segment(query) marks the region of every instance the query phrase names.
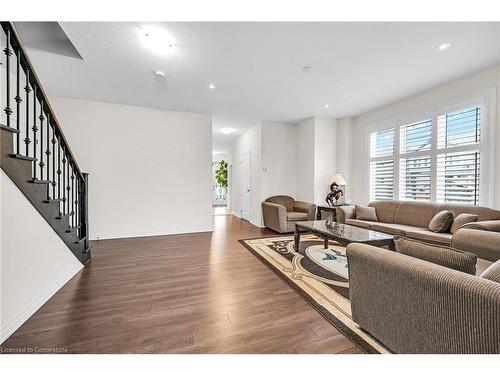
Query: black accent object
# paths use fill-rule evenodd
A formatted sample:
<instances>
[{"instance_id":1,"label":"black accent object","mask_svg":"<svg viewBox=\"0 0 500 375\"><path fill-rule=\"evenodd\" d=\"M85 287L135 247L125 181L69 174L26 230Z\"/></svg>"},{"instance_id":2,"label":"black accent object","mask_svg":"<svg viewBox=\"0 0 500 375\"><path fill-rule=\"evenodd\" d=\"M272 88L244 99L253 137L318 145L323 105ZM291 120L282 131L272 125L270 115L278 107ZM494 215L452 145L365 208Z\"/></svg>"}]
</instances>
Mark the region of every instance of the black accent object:
<instances>
[{"instance_id":1,"label":"black accent object","mask_svg":"<svg viewBox=\"0 0 500 375\"><path fill-rule=\"evenodd\" d=\"M88 232L88 175L82 173L65 137L58 121L18 35L13 24L9 22L0 22L1 27L6 39L4 51L6 64L0 66L6 79L2 81L0 89L6 96L4 112L6 124L0 124L0 166L80 261L85 264L89 262L91 257ZM15 68L11 71L11 58L15 54ZM11 90L11 79L15 79L15 95ZM21 147L21 138L23 136L25 147ZM25 124L21 130L21 122L24 118ZM20 97L24 88L25 98ZM16 104L11 107L12 98ZM16 122L15 126L11 123L12 119ZM32 95L33 104L29 101Z\"/></svg>"}]
</instances>

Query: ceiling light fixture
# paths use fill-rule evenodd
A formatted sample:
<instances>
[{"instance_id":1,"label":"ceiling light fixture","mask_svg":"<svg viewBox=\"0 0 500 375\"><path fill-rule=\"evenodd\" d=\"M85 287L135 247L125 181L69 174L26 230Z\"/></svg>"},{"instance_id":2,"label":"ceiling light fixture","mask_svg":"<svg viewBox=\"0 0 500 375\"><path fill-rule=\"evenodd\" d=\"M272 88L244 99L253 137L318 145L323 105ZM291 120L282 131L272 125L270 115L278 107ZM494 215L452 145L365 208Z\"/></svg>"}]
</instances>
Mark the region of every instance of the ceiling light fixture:
<instances>
[{"instance_id":1,"label":"ceiling light fixture","mask_svg":"<svg viewBox=\"0 0 500 375\"><path fill-rule=\"evenodd\" d=\"M155 75L159 77L164 78L166 77L166 75L164 71L157 71L156 70Z\"/></svg>"},{"instance_id":2,"label":"ceiling light fixture","mask_svg":"<svg viewBox=\"0 0 500 375\"><path fill-rule=\"evenodd\" d=\"M310 72L312 70L312 66L304 66L303 68L302 66L302 71L305 72Z\"/></svg>"},{"instance_id":3,"label":"ceiling light fixture","mask_svg":"<svg viewBox=\"0 0 500 375\"><path fill-rule=\"evenodd\" d=\"M162 55L167 53L172 50L175 46L175 41L173 37L165 30L159 27L148 26L139 30L143 42L153 53Z\"/></svg>"},{"instance_id":4,"label":"ceiling light fixture","mask_svg":"<svg viewBox=\"0 0 500 375\"><path fill-rule=\"evenodd\" d=\"M235 131L235 129L231 128L222 128L221 131L222 133L227 135L230 134L234 133Z\"/></svg>"},{"instance_id":5,"label":"ceiling light fixture","mask_svg":"<svg viewBox=\"0 0 500 375\"><path fill-rule=\"evenodd\" d=\"M330 108L330 106L331 105L327 104L325 106L326 109Z\"/></svg>"},{"instance_id":6,"label":"ceiling light fixture","mask_svg":"<svg viewBox=\"0 0 500 375\"><path fill-rule=\"evenodd\" d=\"M436 51L443 51L451 47L452 43L450 42L444 42L435 47Z\"/></svg>"},{"instance_id":7,"label":"ceiling light fixture","mask_svg":"<svg viewBox=\"0 0 500 375\"><path fill-rule=\"evenodd\" d=\"M213 84L209 84L209 89L213 90L214 89L217 87Z\"/></svg>"}]
</instances>

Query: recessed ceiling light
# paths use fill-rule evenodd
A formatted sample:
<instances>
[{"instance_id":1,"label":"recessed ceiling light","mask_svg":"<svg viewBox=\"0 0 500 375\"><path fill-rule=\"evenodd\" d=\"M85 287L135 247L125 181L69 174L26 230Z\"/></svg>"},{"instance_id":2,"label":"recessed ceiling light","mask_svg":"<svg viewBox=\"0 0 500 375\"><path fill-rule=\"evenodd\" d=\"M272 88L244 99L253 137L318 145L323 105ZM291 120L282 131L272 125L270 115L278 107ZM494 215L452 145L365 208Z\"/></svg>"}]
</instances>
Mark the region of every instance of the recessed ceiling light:
<instances>
[{"instance_id":1,"label":"recessed ceiling light","mask_svg":"<svg viewBox=\"0 0 500 375\"><path fill-rule=\"evenodd\" d=\"M222 128L221 131L222 133L227 135L232 133L235 132L235 129L231 128Z\"/></svg>"},{"instance_id":2,"label":"recessed ceiling light","mask_svg":"<svg viewBox=\"0 0 500 375\"><path fill-rule=\"evenodd\" d=\"M330 108L330 106L331 105L327 104L325 106L326 109Z\"/></svg>"},{"instance_id":3,"label":"recessed ceiling light","mask_svg":"<svg viewBox=\"0 0 500 375\"><path fill-rule=\"evenodd\" d=\"M435 47L436 51L443 51L451 47L452 45L452 43L450 42L444 42Z\"/></svg>"},{"instance_id":4,"label":"recessed ceiling light","mask_svg":"<svg viewBox=\"0 0 500 375\"><path fill-rule=\"evenodd\" d=\"M214 89L217 87L213 84L209 84L209 89L213 90Z\"/></svg>"},{"instance_id":5,"label":"recessed ceiling light","mask_svg":"<svg viewBox=\"0 0 500 375\"><path fill-rule=\"evenodd\" d=\"M143 43L154 53L159 54L165 54L172 50L175 46L175 40L167 31L162 28L158 27L149 26L141 29L140 28L140 32Z\"/></svg>"},{"instance_id":6,"label":"recessed ceiling light","mask_svg":"<svg viewBox=\"0 0 500 375\"><path fill-rule=\"evenodd\" d=\"M156 71L155 74L156 76L164 78L166 77L166 75L164 71Z\"/></svg>"},{"instance_id":7,"label":"recessed ceiling light","mask_svg":"<svg viewBox=\"0 0 500 375\"><path fill-rule=\"evenodd\" d=\"M312 70L312 66L304 66L302 69L303 72L310 72Z\"/></svg>"}]
</instances>

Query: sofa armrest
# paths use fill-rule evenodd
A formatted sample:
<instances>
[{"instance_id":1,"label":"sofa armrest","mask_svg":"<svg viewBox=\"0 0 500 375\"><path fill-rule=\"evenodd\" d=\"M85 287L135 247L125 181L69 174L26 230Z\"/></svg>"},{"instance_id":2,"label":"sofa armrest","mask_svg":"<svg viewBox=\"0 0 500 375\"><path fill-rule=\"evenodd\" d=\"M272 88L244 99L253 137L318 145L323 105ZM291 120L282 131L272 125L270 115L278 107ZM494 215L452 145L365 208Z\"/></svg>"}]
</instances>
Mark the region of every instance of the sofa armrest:
<instances>
[{"instance_id":1,"label":"sofa armrest","mask_svg":"<svg viewBox=\"0 0 500 375\"><path fill-rule=\"evenodd\" d=\"M315 220L316 206L316 205L312 203L299 201L295 201L294 204L294 210L297 212L303 212L308 214L308 220Z\"/></svg>"},{"instance_id":2,"label":"sofa armrest","mask_svg":"<svg viewBox=\"0 0 500 375\"><path fill-rule=\"evenodd\" d=\"M500 259L500 232L475 229L468 229L468 227L462 227L452 236L451 246L457 249L470 252L475 254L480 258L488 260L493 262Z\"/></svg>"},{"instance_id":3,"label":"sofa armrest","mask_svg":"<svg viewBox=\"0 0 500 375\"><path fill-rule=\"evenodd\" d=\"M356 215L355 206L341 206L336 208L336 214L337 222L345 224L347 218L348 219L355 219Z\"/></svg>"},{"instance_id":4,"label":"sofa armrest","mask_svg":"<svg viewBox=\"0 0 500 375\"><path fill-rule=\"evenodd\" d=\"M468 223L462 226L460 229L474 229L483 230L487 231L500 232L500 220L490 220L488 221L480 221L476 222Z\"/></svg>"},{"instance_id":5,"label":"sofa armrest","mask_svg":"<svg viewBox=\"0 0 500 375\"><path fill-rule=\"evenodd\" d=\"M264 226L273 230L280 233L285 233L287 224L287 212L285 207L281 205L273 203L267 202L262 202L262 207L264 223Z\"/></svg>"},{"instance_id":6,"label":"sofa armrest","mask_svg":"<svg viewBox=\"0 0 500 375\"><path fill-rule=\"evenodd\" d=\"M433 264L423 260L363 244L350 244L347 249L352 317L354 321L392 351L400 353L500 353L500 284L492 281Z\"/></svg>"}]
</instances>

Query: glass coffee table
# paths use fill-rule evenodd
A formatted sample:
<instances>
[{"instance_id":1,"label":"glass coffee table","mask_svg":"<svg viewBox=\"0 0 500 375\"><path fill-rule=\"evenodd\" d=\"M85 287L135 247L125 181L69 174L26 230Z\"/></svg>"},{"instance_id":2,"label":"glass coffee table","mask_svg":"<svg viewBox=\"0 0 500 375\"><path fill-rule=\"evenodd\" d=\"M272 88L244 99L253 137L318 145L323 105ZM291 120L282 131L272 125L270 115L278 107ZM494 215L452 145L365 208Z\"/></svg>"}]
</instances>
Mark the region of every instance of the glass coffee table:
<instances>
[{"instance_id":1,"label":"glass coffee table","mask_svg":"<svg viewBox=\"0 0 500 375\"><path fill-rule=\"evenodd\" d=\"M390 250L394 250L394 238L392 235L341 223L333 222L326 220L318 220L314 221L304 221L296 222L295 227L294 239L295 243L295 250L299 249L300 237L301 230L311 232L324 240L324 245L325 249L328 248L328 241L332 240L336 241L345 246L352 242L367 244L379 247L387 246Z\"/></svg>"}]
</instances>

